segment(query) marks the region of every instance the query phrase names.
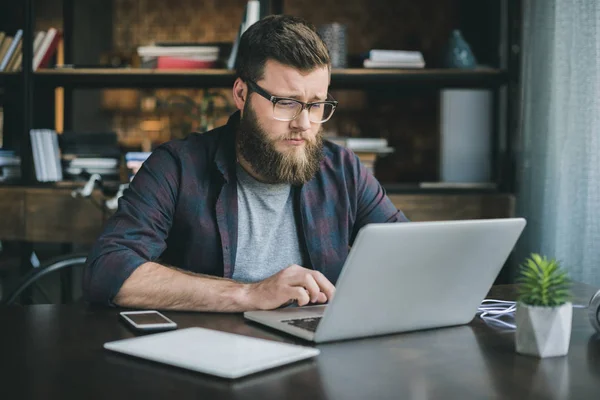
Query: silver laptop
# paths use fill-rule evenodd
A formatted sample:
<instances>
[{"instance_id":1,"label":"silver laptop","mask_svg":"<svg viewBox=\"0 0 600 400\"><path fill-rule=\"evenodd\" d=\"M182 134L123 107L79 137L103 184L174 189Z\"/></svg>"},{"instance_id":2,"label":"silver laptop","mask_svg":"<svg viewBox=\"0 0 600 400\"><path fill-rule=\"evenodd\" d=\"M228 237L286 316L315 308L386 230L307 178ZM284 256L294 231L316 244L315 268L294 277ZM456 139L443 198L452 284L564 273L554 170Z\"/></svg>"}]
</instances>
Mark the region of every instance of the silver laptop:
<instances>
[{"instance_id":1,"label":"silver laptop","mask_svg":"<svg viewBox=\"0 0 600 400\"><path fill-rule=\"evenodd\" d=\"M244 313L245 318L317 343L465 324L472 320L516 243L526 224L523 218L400 223L392 224L370 224L361 229L349 254L336 285L336 295L328 305L283 308L269 311L253 311Z\"/></svg>"}]
</instances>

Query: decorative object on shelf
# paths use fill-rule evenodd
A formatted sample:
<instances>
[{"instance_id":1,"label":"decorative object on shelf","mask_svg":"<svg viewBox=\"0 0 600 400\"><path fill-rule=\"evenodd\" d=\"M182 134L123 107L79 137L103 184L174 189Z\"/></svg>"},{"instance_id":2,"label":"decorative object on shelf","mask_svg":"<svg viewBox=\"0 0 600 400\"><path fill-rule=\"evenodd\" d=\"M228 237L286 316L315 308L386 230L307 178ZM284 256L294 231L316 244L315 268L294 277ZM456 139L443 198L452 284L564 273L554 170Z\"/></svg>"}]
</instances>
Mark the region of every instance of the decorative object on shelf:
<instances>
[{"instance_id":1,"label":"decorative object on shelf","mask_svg":"<svg viewBox=\"0 0 600 400\"><path fill-rule=\"evenodd\" d=\"M473 69L477 67L477 61L469 45L463 37L459 29L454 29L448 43L444 63L446 68Z\"/></svg>"},{"instance_id":2,"label":"decorative object on shelf","mask_svg":"<svg viewBox=\"0 0 600 400\"><path fill-rule=\"evenodd\" d=\"M491 90L455 89L440 90L440 180L444 182L459 183L488 183L492 180L491 173L492 146L491 144L492 132L493 98Z\"/></svg>"},{"instance_id":3,"label":"decorative object on shelf","mask_svg":"<svg viewBox=\"0 0 600 400\"><path fill-rule=\"evenodd\" d=\"M327 46L330 54L332 68L347 68L347 28L345 25L338 23L332 23L320 26L317 31Z\"/></svg>"},{"instance_id":4,"label":"decorative object on shelf","mask_svg":"<svg viewBox=\"0 0 600 400\"><path fill-rule=\"evenodd\" d=\"M554 258L550 260L537 254L532 254L521 267L520 276L518 280L520 284L516 315L516 352L523 354L536 356L541 358L567 355L569 347L572 321L572 305L570 301L570 280L567 273Z\"/></svg>"}]
</instances>

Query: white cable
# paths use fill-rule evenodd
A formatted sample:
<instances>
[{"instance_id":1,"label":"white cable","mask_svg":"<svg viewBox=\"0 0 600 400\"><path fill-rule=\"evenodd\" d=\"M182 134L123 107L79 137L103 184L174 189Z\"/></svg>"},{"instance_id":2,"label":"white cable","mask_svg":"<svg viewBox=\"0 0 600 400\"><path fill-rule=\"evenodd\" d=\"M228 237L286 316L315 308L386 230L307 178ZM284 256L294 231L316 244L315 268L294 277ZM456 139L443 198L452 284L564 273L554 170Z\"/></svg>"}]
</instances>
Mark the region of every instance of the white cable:
<instances>
[{"instance_id":1,"label":"white cable","mask_svg":"<svg viewBox=\"0 0 600 400\"><path fill-rule=\"evenodd\" d=\"M501 320L500 318L507 316L514 319L514 313L516 309L516 302L492 299L484 299L478 310L479 316L487 325L495 325L503 329L509 328L514 330L517 326L515 324Z\"/></svg>"},{"instance_id":2,"label":"white cable","mask_svg":"<svg viewBox=\"0 0 600 400\"><path fill-rule=\"evenodd\" d=\"M516 310L516 301L508 301L492 299L484 299L478 309L479 317L485 322L490 325L499 325L500 327L507 328L516 329L516 325L512 323L501 320L502 317L510 317L514 322L514 314ZM587 308L587 305L573 304L573 308Z\"/></svg>"}]
</instances>

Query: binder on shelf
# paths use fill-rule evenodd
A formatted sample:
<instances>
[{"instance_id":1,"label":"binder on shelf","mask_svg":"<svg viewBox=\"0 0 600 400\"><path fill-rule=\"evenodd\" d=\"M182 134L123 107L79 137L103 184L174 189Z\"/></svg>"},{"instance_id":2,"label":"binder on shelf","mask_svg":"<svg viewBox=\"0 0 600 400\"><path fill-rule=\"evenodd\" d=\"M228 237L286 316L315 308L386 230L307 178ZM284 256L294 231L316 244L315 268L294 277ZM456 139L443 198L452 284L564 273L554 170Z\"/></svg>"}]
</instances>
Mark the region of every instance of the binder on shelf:
<instances>
[{"instance_id":1,"label":"binder on shelf","mask_svg":"<svg viewBox=\"0 0 600 400\"><path fill-rule=\"evenodd\" d=\"M63 177L62 170L60 163L60 150L58 144L57 134L54 130L40 129L31 129L30 134L36 179L40 182L53 182L62 181Z\"/></svg>"}]
</instances>

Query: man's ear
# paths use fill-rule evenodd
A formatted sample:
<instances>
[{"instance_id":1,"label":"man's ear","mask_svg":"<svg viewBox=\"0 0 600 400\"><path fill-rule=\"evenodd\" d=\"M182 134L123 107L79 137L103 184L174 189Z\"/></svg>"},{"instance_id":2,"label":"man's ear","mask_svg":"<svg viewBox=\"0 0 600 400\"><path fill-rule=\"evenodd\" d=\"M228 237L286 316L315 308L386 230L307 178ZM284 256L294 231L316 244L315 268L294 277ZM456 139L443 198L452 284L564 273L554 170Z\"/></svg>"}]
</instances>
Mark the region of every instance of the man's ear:
<instances>
[{"instance_id":1,"label":"man's ear","mask_svg":"<svg viewBox=\"0 0 600 400\"><path fill-rule=\"evenodd\" d=\"M233 98L236 106L239 110L243 110L248 97L248 88L246 83L242 79L238 77L235 81L233 87Z\"/></svg>"}]
</instances>

